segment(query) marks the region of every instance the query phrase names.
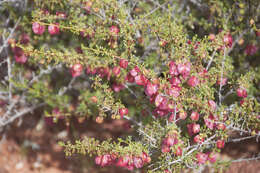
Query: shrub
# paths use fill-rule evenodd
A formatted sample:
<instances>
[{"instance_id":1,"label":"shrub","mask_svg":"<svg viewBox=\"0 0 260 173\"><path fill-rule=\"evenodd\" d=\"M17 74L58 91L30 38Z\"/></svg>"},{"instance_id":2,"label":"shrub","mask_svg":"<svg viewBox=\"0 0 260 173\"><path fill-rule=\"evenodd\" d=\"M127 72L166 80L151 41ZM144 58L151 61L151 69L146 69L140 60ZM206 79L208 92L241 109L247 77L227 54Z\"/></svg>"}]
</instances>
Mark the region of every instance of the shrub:
<instances>
[{"instance_id":1,"label":"shrub","mask_svg":"<svg viewBox=\"0 0 260 173\"><path fill-rule=\"evenodd\" d=\"M72 142L59 142L68 157L75 153L92 155L96 164L102 167L112 165L132 170L141 168L149 172L177 172L186 168L197 168L207 163L219 168L223 162L217 158L216 154L228 142L239 141L260 136L260 80L258 51L259 45L259 1L253 0L249 3L242 0L235 2L229 0L209 1L176 1L162 0L158 1L104 0L77 0L49 1L38 0L28 2L2 1L1 14L10 20L2 20L2 45L0 51L3 58L1 65L3 69L1 76L0 92L1 104L5 112L0 120L1 126L5 126L19 117L40 107L44 108L48 123L54 125L58 121L64 120L69 123L72 117L92 119L99 123L109 119L127 119L131 124L134 131L131 135L113 140L109 139L102 141L88 137ZM247 137L233 136L231 132L239 132Z\"/></svg>"}]
</instances>

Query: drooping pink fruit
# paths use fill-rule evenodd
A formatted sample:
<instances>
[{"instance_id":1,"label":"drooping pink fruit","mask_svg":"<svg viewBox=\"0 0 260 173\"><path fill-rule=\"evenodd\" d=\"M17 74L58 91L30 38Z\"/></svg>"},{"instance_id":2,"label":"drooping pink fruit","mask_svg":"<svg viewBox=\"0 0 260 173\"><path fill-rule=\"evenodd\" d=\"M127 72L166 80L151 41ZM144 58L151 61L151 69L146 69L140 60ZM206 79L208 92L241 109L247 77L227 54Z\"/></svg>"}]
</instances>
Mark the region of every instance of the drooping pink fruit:
<instances>
[{"instance_id":1,"label":"drooping pink fruit","mask_svg":"<svg viewBox=\"0 0 260 173\"><path fill-rule=\"evenodd\" d=\"M180 119L185 120L187 116L187 113L184 111L180 111L178 114L178 116Z\"/></svg>"},{"instance_id":2,"label":"drooping pink fruit","mask_svg":"<svg viewBox=\"0 0 260 173\"><path fill-rule=\"evenodd\" d=\"M134 77L129 73L128 73L125 78L126 81L130 83L134 83L135 81L135 77Z\"/></svg>"},{"instance_id":3,"label":"drooping pink fruit","mask_svg":"<svg viewBox=\"0 0 260 173\"><path fill-rule=\"evenodd\" d=\"M58 35L60 33L59 24L52 24L48 26L48 31L50 35Z\"/></svg>"},{"instance_id":4,"label":"drooping pink fruit","mask_svg":"<svg viewBox=\"0 0 260 173\"><path fill-rule=\"evenodd\" d=\"M247 91L246 90L242 88L239 88L236 90L238 97L246 98L248 95L247 96Z\"/></svg>"},{"instance_id":5,"label":"drooping pink fruit","mask_svg":"<svg viewBox=\"0 0 260 173\"><path fill-rule=\"evenodd\" d=\"M162 145L161 149L162 153L166 153L170 152L170 147L166 145Z\"/></svg>"},{"instance_id":6,"label":"drooping pink fruit","mask_svg":"<svg viewBox=\"0 0 260 173\"><path fill-rule=\"evenodd\" d=\"M142 168L144 164L144 163L141 157L134 157L133 159L133 163L136 168Z\"/></svg>"},{"instance_id":7,"label":"drooping pink fruit","mask_svg":"<svg viewBox=\"0 0 260 173\"><path fill-rule=\"evenodd\" d=\"M213 33L209 34L208 38L210 39L208 40L214 41L216 37L215 34L211 34Z\"/></svg>"},{"instance_id":8,"label":"drooping pink fruit","mask_svg":"<svg viewBox=\"0 0 260 173\"><path fill-rule=\"evenodd\" d=\"M158 89L158 85L150 83L149 81L146 86L146 87L145 91L148 96L152 96L153 94L157 93Z\"/></svg>"},{"instance_id":9,"label":"drooping pink fruit","mask_svg":"<svg viewBox=\"0 0 260 173\"><path fill-rule=\"evenodd\" d=\"M181 147L177 147L176 151L175 152L176 157L177 156L181 156L182 155L182 151Z\"/></svg>"},{"instance_id":10,"label":"drooping pink fruit","mask_svg":"<svg viewBox=\"0 0 260 173\"><path fill-rule=\"evenodd\" d=\"M75 77L80 76L83 69L83 66L82 65L78 63L79 64L74 64L70 69L70 70L72 77Z\"/></svg>"},{"instance_id":11,"label":"drooping pink fruit","mask_svg":"<svg viewBox=\"0 0 260 173\"><path fill-rule=\"evenodd\" d=\"M109 154L104 154L106 155L103 155L101 159L100 166L102 167L106 166L110 164L111 158Z\"/></svg>"},{"instance_id":12,"label":"drooping pink fruit","mask_svg":"<svg viewBox=\"0 0 260 173\"><path fill-rule=\"evenodd\" d=\"M124 59L120 59L119 64L120 67L126 69L128 65L128 61Z\"/></svg>"},{"instance_id":13,"label":"drooping pink fruit","mask_svg":"<svg viewBox=\"0 0 260 173\"><path fill-rule=\"evenodd\" d=\"M189 62L185 62L187 63L182 63L177 65L178 72L181 74L184 79L188 79L186 78L188 77L190 73L191 65Z\"/></svg>"},{"instance_id":14,"label":"drooping pink fruit","mask_svg":"<svg viewBox=\"0 0 260 173\"><path fill-rule=\"evenodd\" d=\"M125 157L120 157L117 162L116 165L120 167L126 167L128 164L130 160L130 157L128 156L123 156Z\"/></svg>"},{"instance_id":15,"label":"drooping pink fruit","mask_svg":"<svg viewBox=\"0 0 260 173\"><path fill-rule=\"evenodd\" d=\"M199 114L200 113L196 112L193 111L190 116L190 118L194 121L198 121L199 119Z\"/></svg>"},{"instance_id":16,"label":"drooping pink fruit","mask_svg":"<svg viewBox=\"0 0 260 173\"><path fill-rule=\"evenodd\" d=\"M38 35L42 35L43 34L45 30L45 26L38 23L39 22L34 22L32 26L32 29L34 33Z\"/></svg>"},{"instance_id":17,"label":"drooping pink fruit","mask_svg":"<svg viewBox=\"0 0 260 173\"><path fill-rule=\"evenodd\" d=\"M165 97L163 97L163 99L158 108L162 110L167 111L169 110L169 106L168 99Z\"/></svg>"},{"instance_id":18,"label":"drooping pink fruit","mask_svg":"<svg viewBox=\"0 0 260 173\"><path fill-rule=\"evenodd\" d=\"M199 152L199 153L196 154L197 162L200 164L205 164L206 160L207 162L208 156L208 155L204 153Z\"/></svg>"},{"instance_id":19,"label":"drooping pink fruit","mask_svg":"<svg viewBox=\"0 0 260 173\"><path fill-rule=\"evenodd\" d=\"M215 111L216 109L216 104L213 100L209 100L208 103L208 104L211 109L211 110Z\"/></svg>"},{"instance_id":20,"label":"drooping pink fruit","mask_svg":"<svg viewBox=\"0 0 260 173\"><path fill-rule=\"evenodd\" d=\"M172 85L169 89L168 87L167 94L176 98L177 97L180 95L181 87L173 86Z\"/></svg>"},{"instance_id":21,"label":"drooping pink fruit","mask_svg":"<svg viewBox=\"0 0 260 173\"><path fill-rule=\"evenodd\" d=\"M107 77L107 80L110 80L111 75L111 71L110 71L109 67L102 67L98 68L97 72L100 77L102 78Z\"/></svg>"},{"instance_id":22,"label":"drooping pink fruit","mask_svg":"<svg viewBox=\"0 0 260 173\"><path fill-rule=\"evenodd\" d=\"M18 56L22 56L24 54L24 50L23 52L22 48L16 46L12 48L12 53L13 51L14 55Z\"/></svg>"},{"instance_id":23,"label":"drooping pink fruit","mask_svg":"<svg viewBox=\"0 0 260 173\"><path fill-rule=\"evenodd\" d=\"M128 114L128 109L126 108L120 108L119 111L120 116L123 117L123 116Z\"/></svg>"},{"instance_id":24,"label":"drooping pink fruit","mask_svg":"<svg viewBox=\"0 0 260 173\"><path fill-rule=\"evenodd\" d=\"M149 156L146 152L143 152L141 156L143 161L146 163L150 163L151 162L151 158Z\"/></svg>"},{"instance_id":25,"label":"drooping pink fruit","mask_svg":"<svg viewBox=\"0 0 260 173\"><path fill-rule=\"evenodd\" d=\"M99 165L101 164L102 156L96 156L95 161L96 164Z\"/></svg>"},{"instance_id":26,"label":"drooping pink fruit","mask_svg":"<svg viewBox=\"0 0 260 173\"><path fill-rule=\"evenodd\" d=\"M169 74L175 76L177 76L179 73L177 68L177 64L176 66L175 62L171 61L169 64Z\"/></svg>"},{"instance_id":27,"label":"drooping pink fruit","mask_svg":"<svg viewBox=\"0 0 260 173\"><path fill-rule=\"evenodd\" d=\"M232 47L233 41L232 37L230 33L229 33L225 35L224 36L223 40L225 44L229 47Z\"/></svg>"},{"instance_id":28,"label":"drooping pink fruit","mask_svg":"<svg viewBox=\"0 0 260 173\"><path fill-rule=\"evenodd\" d=\"M172 115L171 113L168 119L168 120L170 123L173 122L175 115L173 112Z\"/></svg>"},{"instance_id":29,"label":"drooping pink fruit","mask_svg":"<svg viewBox=\"0 0 260 173\"><path fill-rule=\"evenodd\" d=\"M136 76L141 72L139 68L136 66L130 71L130 74L135 77Z\"/></svg>"},{"instance_id":30,"label":"drooping pink fruit","mask_svg":"<svg viewBox=\"0 0 260 173\"><path fill-rule=\"evenodd\" d=\"M155 104L157 108L163 101L164 99L165 98L161 95L163 94L158 94L155 98Z\"/></svg>"},{"instance_id":31,"label":"drooping pink fruit","mask_svg":"<svg viewBox=\"0 0 260 173\"><path fill-rule=\"evenodd\" d=\"M195 140L193 141L200 144L204 142L204 138L199 134L195 136L193 140Z\"/></svg>"},{"instance_id":32,"label":"drooping pink fruit","mask_svg":"<svg viewBox=\"0 0 260 173\"><path fill-rule=\"evenodd\" d=\"M158 108L157 108L153 111L153 115L157 117L157 116L161 117L165 117L163 116L167 115L168 111L162 110Z\"/></svg>"},{"instance_id":33,"label":"drooping pink fruit","mask_svg":"<svg viewBox=\"0 0 260 173\"><path fill-rule=\"evenodd\" d=\"M216 144L217 146L217 148L222 149L220 148L224 148L225 142L224 140L219 140L221 139L217 140Z\"/></svg>"},{"instance_id":34,"label":"drooping pink fruit","mask_svg":"<svg viewBox=\"0 0 260 173\"><path fill-rule=\"evenodd\" d=\"M204 121L205 125L210 129L213 130L214 126L214 121L208 118L205 118Z\"/></svg>"},{"instance_id":35,"label":"drooping pink fruit","mask_svg":"<svg viewBox=\"0 0 260 173\"><path fill-rule=\"evenodd\" d=\"M217 158L217 154L212 152L208 154L208 159L211 163L215 163Z\"/></svg>"},{"instance_id":36,"label":"drooping pink fruit","mask_svg":"<svg viewBox=\"0 0 260 173\"><path fill-rule=\"evenodd\" d=\"M112 26L111 26L109 30L110 30L110 33L114 35L118 35L119 31L120 31L118 27L114 25Z\"/></svg>"},{"instance_id":37,"label":"drooping pink fruit","mask_svg":"<svg viewBox=\"0 0 260 173\"><path fill-rule=\"evenodd\" d=\"M200 81L196 76L191 76L188 81L189 82L187 82L189 86L193 87L197 87L195 86L199 85Z\"/></svg>"},{"instance_id":38,"label":"drooping pink fruit","mask_svg":"<svg viewBox=\"0 0 260 173\"><path fill-rule=\"evenodd\" d=\"M15 55L15 57L14 55L16 63L23 64L25 64L26 63L28 58L27 57L27 56L23 54L24 55L19 56Z\"/></svg>"},{"instance_id":39,"label":"drooping pink fruit","mask_svg":"<svg viewBox=\"0 0 260 173\"><path fill-rule=\"evenodd\" d=\"M193 133L195 134L199 132L200 130L200 125L198 124L193 124L192 129Z\"/></svg>"},{"instance_id":40,"label":"drooping pink fruit","mask_svg":"<svg viewBox=\"0 0 260 173\"><path fill-rule=\"evenodd\" d=\"M163 140L163 145L165 145L169 147L170 147L178 143L178 139L177 139L173 137L170 136L166 138Z\"/></svg>"},{"instance_id":41,"label":"drooping pink fruit","mask_svg":"<svg viewBox=\"0 0 260 173\"><path fill-rule=\"evenodd\" d=\"M179 87L180 83L181 85L181 81L178 77L174 77L174 76L169 79L169 80L172 85L175 86Z\"/></svg>"},{"instance_id":42,"label":"drooping pink fruit","mask_svg":"<svg viewBox=\"0 0 260 173\"><path fill-rule=\"evenodd\" d=\"M112 86L113 91L118 92L119 92L126 87L123 86L125 85L114 83Z\"/></svg>"},{"instance_id":43,"label":"drooping pink fruit","mask_svg":"<svg viewBox=\"0 0 260 173\"><path fill-rule=\"evenodd\" d=\"M119 76L120 72L120 67L119 66L115 66L115 68L114 66L112 71L115 76Z\"/></svg>"},{"instance_id":44,"label":"drooping pink fruit","mask_svg":"<svg viewBox=\"0 0 260 173\"><path fill-rule=\"evenodd\" d=\"M139 75L138 75L134 77L135 79L135 83L138 85L143 85L143 86L147 84L148 80L143 74Z\"/></svg>"}]
</instances>

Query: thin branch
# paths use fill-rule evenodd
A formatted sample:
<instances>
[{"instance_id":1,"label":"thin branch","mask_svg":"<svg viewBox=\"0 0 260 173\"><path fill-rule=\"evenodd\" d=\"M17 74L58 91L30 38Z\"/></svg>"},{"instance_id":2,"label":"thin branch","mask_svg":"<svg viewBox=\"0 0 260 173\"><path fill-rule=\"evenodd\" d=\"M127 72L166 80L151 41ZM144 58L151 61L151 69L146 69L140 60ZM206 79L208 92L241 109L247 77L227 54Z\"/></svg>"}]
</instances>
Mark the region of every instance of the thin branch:
<instances>
[{"instance_id":1,"label":"thin branch","mask_svg":"<svg viewBox=\"0 0 260 173\"><path fill-rule=\"evenodd\" d=\"M230 95L234 93L234 90L232 89L222 97L222 100L224 100Z\"/></svg>"},{"instance_id":2,"label":"thin branch","mask_svg":"<svg viewBox=\"0 0 260 173\"><path fill-rule=\"evenodd\" d=\"M58 95L60 95L60 96L66 93L67 91L67 90L71 89L73 84L75 81L77 77L73 77L69 83L68 86L64 87L59 90Z\"/></svg>"},{"instance_id":3,"label":"thin branch","mask_svg":"<svg viewBox=\"0 0 260 173\"><path fill-rule=\"evenodd\" d=\"M8 56L7 59L8 75L9 88L8 86L9 94L9 100L13 99L12 98L12 81L11 83L12 74L11 63L10 56Z\"/></svg>"},{"instance_id":4,"label":"thin branch","mask_svg":"<svg viewBox=\"0 0 260 173\"><path fill-rule=\"evenodd\" d=\"M39 80L42 76L46 74L50 74L53 70L60 67L60 65L56 65L58 66L51 66L53 67L49 66L48 66L46 70L41 68L39 75L33 77L29 83L28 86L29 86L34 83L34 82L39 81Z\"/></svg>"},{"instance_id":5,"label":"thin branch","mask_svg":"<svg viewBox=\"0 0 260 173\"><path fill-rule=\"evenodd\" d=\"M154 143L156 143L156 139L154 138L153 138L140 129L138 129L138 133L139 132L145 136L150 139L150 144L155 148L157 148L157 145L156 147Z\"/></svg>"},{"instance_id":6,"label":"thin branch","mask_svg":"<svg viewBox=\"0 0 260 173\"><path fill-rule=\"evenodd\" d=\"M132 118L128 116L124 116L123 118L133 122L135 124L140 127L143 127L141 123L139 122L138 122Z\"/></svg>"},{"instance_id":7,"label":"thin branch","mask_svg":"<svg viewBox=\"0 0 260 173\"><path fill-rule=\"evenodd\" d=\"M223 78L224 68L226 56L226 45L224 48L224 56L222 62L221 72L221 76L219 90L218 94L219 98L219 105L223 104L222 103L222 96L221 92L223 84L222 83Z\"/></svg>"},{"instance_id":8,"label":"thin branch","mask_svg":"<svg viewBox=\"0 0 260 173\"><path fill-rule=\"evenodd\" d=\"M250 158L245 158L237 159L232 161L233 163L238 162L251 161L255 160L259 160L260 159L260 153L258 154L259 156Z\"/></svg>"},{"instance_id":9,"label":"thin branch","mask_svg":"<svg viewBox=\"0 0 260 173\"><path fill-rule=\"evenodd\" d=\"M0 127L6 126L8 124L12 122L16 119L30 112L32 112L36 109L45 105L47 103L40 103L40 104L33 106L32 107L23 109L21 112L19 112L13 116L8 119L8 120L4 122L0 121Z\"/></svg>"},{"instance_id":10,"label":"thin branch","mask_svg":"<svg viewBox=\"0 0 260 173\"><path fill-rule=\"evenodd\" d=\"M257 137L257 135L255 136L249 136L238 138L232 139L228 139L227 143L228 142L234 142L234 143L238 142L249 139Z\"/></svg>"},{"instance_id":11,"label":"thin branch","mask_svg":"<svg viewBox=\"0 0 260 173\"><path fill-rule=\"evenodd\" d=\"M164 6L169 2L165 2L165 3L161 5L159 4L155 4L158 6L152 10L144 16L143 16L142 20L143 19L147 17L155 12L159 9L161 8L165 9Z\"/></svg>"},{"instance_id":12,"label":"thin branch","mask_svg":"<svg viewBox=\"0 0 260 173\"><path fill-rule=\"evenodd\" d=\"M212 63L216 53L216 49L215 49L211 57L210 61L209 61L207 66L206 68L207 72Z\"/></svg>"},{"instance_id":13,"label":"thin branch","mask_svg":"<svg viewBox=\"0 0 260 173\"><path fill-rule=\"evenodd\" d=\"M15 25L12 29L9 35L6 39L3 44L0 48L0 54L3 50L8 44L7 44L9 39L13 36L15 30L20 22L21 18L21 16L17 21Z\"/></svg>"}]
</instances>

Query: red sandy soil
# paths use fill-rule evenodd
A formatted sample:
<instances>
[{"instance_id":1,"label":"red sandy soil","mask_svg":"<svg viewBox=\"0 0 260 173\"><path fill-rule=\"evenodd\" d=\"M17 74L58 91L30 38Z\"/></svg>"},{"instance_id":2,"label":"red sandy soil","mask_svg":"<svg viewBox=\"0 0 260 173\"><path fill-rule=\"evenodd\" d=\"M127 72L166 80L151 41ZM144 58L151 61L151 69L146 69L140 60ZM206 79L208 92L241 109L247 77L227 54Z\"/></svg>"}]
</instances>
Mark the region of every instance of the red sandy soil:
<instances>
[{"instance_id":1,"label":"red sandy soil","mask_svg":"<svg viewBox=\"0 0 260 173\"><path fill-rule=\"evenodd\" d=\"M60 140L65 141L78 139L87 136L93 137L97 136L101 139L118 137L126 131L124 124L125 122L121 120L117 120L106 122L101 125L91 121L84 121L81 123L75 123L67 127L61 122L54 126L47 125L43 119L38 116L26 116L26 117L19 127L17 122L15 123L7 129L5 129L6 138L2 135L2 139L0 143L0 173L68 173L127 173L128 171L118 168L113 167L103 168L99 168L95 166L93 159L86 156L78 156L66 157L61 147L57 144ZM260 145L253 140L248 140L239 145L236 143L227 144L225 148L221 154L221 158L226 159L246 157L250 157L255 153L259 153L260 149ZM228 173L260 173L260 161L252 161L250 162L244 162L232 164L225 172ZM82 133L78 133L79 130Z\"/></svg>"}]
</instances>

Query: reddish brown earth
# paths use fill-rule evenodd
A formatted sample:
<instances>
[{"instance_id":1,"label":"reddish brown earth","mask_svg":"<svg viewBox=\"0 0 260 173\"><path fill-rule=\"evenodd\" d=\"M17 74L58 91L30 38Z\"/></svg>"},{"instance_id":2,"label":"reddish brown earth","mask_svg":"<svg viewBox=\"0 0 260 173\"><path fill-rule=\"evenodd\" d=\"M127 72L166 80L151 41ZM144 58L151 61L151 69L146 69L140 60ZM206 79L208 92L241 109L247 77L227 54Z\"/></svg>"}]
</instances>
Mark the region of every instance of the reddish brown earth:
<instances>
[{"instance_id":1,"label":"reddish brown earth","mask_svg":"<svg viewBox=\"0 0 260 173\"><path fill-rule=\"evenodd\" d=\"M115 138L121 135L126 131L124 124L125 122L121 120L117 120L106 122L101 125L93 122L94 121L84 121L81 123L74 121L74 123L67 127L61 122L54 126L47 125L43 119L39 118L41 116L26 116L21 125L17 122L5 130L6 137L1 136L2 139L0 143L0 173L42 173L46 172L51 173L89 173L87 172L96 173L127 173L127 171L115 167L103 168L97 168L94 164L93 159L89 158L86 156L79 156L65 157L63 150L57 143L60 141L66 141L81 138L84 136L92 136L99 137L99 139L111 138ZM227 144L220 157L223 159L239 158L244 157L250 157L255 153L259 153L260 149L260 145L253 140L248 140L240 144L235 143ZM244 162L233 164L226 171L226 173L260 173L260 161L251 161L249 162Z\"/></svg>"}]
</instances>

